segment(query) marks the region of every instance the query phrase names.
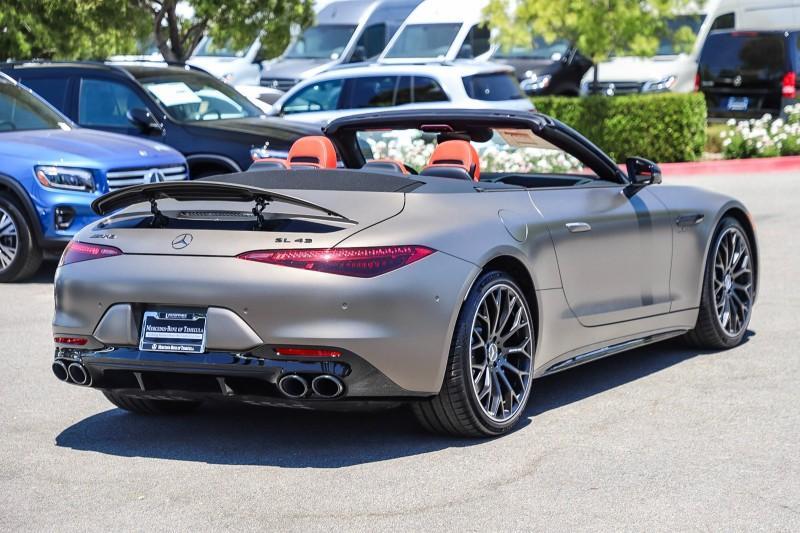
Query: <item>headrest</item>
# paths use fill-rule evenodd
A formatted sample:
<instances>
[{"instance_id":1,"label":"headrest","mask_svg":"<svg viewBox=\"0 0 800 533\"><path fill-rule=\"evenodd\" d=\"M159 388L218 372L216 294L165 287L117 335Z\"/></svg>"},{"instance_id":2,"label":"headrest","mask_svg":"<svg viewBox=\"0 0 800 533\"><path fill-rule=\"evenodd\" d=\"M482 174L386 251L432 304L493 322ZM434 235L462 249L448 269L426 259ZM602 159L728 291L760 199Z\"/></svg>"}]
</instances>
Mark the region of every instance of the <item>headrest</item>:
<instances>
[{"instance_id":1,"label":"headrest","mask_svg":"<svg viewBox=\"0 0 800 533\"><path fill-rule=\"evenodd\" d=\"M428 164L424 170L443 165L460 167L466 172L470 179L478 181L480 176L480 164L478 155L476 150L468 141L460 140L449 140L437 145L429 160ZM433 173L429 175L437 175Z\"/></svg>"},{"instance_id":2,"label":"headrest","mask_svg":"<svg viewBox=\"0 0 800 533\"><path fill-rule=\"evenodd\" d=\"M248 171L265 170L287 170L289 166L286 160L274 158L264 158L255 160L248 169Z\"/></svg>"},{"instance_id":3,"label":"headrest","mask_svg":"<svg viewBox=\"0 0 800 533\"><path fill-rule=\"evenodd\" d=\"M336 168L336 154L335 149L332 143L327 137L321 136L307 136L299 139L294 142L288 154L288 162L290 167L295 168Z\"/></svg>"},{"instance_id":4,"label":"headrest","mask_svg":"<svg viewBox=\"0 0 800 533\"><path fill-rule=\"evenodd\" d=\"M362 169L396 173L403 174L408 174L408 171L403 163L399 161L391 159L377 159L373 160L368 160Z\"/></svg>"}]
</instances>

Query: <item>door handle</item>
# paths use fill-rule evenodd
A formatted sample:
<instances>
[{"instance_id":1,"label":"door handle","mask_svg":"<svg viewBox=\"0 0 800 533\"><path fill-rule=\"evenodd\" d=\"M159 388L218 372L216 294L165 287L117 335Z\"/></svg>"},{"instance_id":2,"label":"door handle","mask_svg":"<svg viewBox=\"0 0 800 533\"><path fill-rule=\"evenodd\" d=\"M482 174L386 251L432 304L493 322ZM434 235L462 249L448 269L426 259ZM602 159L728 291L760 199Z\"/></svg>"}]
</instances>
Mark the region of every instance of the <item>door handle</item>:
<instances>
[{"instance_id":1,"label":"door handle","mask_svg":"<svg viewBox=\"0 0 800 533\"><path fill-rule=\"evenodd\" d=\"M591 227L588 223L582 222L571 222L565 224L566 228L572 233L579 233L591 231Z\"/></svg>"},{"instance_id":2,"label":"door handle","mask_svg":"<svg viewBox=\"0 0 800 533\"><path fill-rule=\"evenodd\" d=\"M677 217L676 224L681 228L685 228L697 225L701 223L704 219L704 214L691 214Z\"/></svg>"}]
</instances>

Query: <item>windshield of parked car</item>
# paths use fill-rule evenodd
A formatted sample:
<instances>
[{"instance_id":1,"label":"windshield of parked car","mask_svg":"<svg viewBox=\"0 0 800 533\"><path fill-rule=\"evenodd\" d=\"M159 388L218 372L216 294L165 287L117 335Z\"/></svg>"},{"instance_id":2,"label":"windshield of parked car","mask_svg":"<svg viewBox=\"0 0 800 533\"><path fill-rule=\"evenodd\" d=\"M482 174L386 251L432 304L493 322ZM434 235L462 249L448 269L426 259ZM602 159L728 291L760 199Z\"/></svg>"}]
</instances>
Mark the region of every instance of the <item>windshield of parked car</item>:
<instances>
[{"instance_id":1,"label":"windshield of parked car","mask_svg":"<svg viewBox=\"0 0 800 533\"><path fill-rule=\"evenodd\" d=\"M183 122L210 121L261 116L263 112L230 86L207 74L197 72L174 70L170 72L157 71L150 75L140 75L139 80L147 91L164 107L168 114L176 120Z\"/></svg>"},{"instance_id":2,"label":"windshield of parked car","mask_svg":"<svg viewBox=\"0 0 800 533\"><path fill-rule=\"evenodd\" d=\"M284 57L291 59L336 59L341 55L356 29L356 25L318 25L306 29L293 43Z\"/></svg>"},{"instance_id":3,"label":"windshield of parked car","mask_svg":"<svg viewBox=\"0 0 800 533\"><path fill-rule=\"evenodd\" d=\"M61 115L27 90L13 84L0 82L0 132L31 130L60 129L68 130L72 128L70 121Z\"/></svg>"},{"instance_id":4,"label":"windshield of parked car","mask_svg":"<svg viewBox=\"0 0 800 533\"><path fill-rule=\"evenodd\" d=\"M239 58L244 57L250 47L238 49L232 46L232 40L228 40L221 44L219 44L210 37L206 37L201 42L193 54L194 56L205 57L234 57Z\"/></svg>"},{"instance_id":5,"label":"windshield of parked car","mask_svg":"<svg viewBox=\"0 0 800 533\"><path fill-rule=\"evenodd\" d=\"M691 51L701 26L705 18L705 15L696 14L694 15L681 15L667 19L665 25L665 31L660 41L656 54L657 56L676 55L680 53L687 53Z\"/></svg>"},{"instance_id":6,"label":"windshield of parked car","mask_svg":"<svg viewBox=\"0 0 800 533\"><path fill-rule=\"evenodd\" d=\"M530 46L519 45L506 48L502 47L496 52L495 57L505 59L540 59L556 61L560 60L569 51L569 43L565 40L557 40L550 44L540 37L535 37Z\"/></svg>"},{"instance_id":7,"label":"windshield of parked car","mask_svg":"<svg viewBox=\"0 0 800 533\"><path fill-rule=\"evenodd\" d=\"M585 174L589 171L581 162L563 150L549 143L529 130L521 129L493 129L489 140L485 142L471 142L479 154L481 174ZM365 159L391 159L401 162L417 171L421 171L428 163L439 139L439 135L413 129L409 130L374 131L357 131L357 139Z\"/></svg>"},{"instance_id":8,"label":"windshield of parked car","mask_svg":"<svg viewBox=\"0 0 800 533\"><path fill-rule=\"evenodd\" d=\"M398 36L396 40L384 57L388 58L410 58L445 57L450 48L462 25L458 23L440 23L436 24L421 24L407 25Z\"/></svg>"}]
</instances>

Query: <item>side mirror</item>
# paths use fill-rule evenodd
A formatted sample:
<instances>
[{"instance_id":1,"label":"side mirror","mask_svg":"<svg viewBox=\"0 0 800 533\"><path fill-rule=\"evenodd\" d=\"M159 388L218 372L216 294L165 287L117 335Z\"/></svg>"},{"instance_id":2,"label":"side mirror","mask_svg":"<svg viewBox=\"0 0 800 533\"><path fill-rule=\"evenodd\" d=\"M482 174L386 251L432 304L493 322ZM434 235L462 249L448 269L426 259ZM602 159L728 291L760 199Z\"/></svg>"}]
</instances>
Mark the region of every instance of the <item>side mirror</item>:
<instances>
[{"instance_id":1,"label":"side mirror","mask_svg":"<svg viewBox=\"0 0 800 533\"><path fill-rule=\"evenodd\" d=\"M144 133L156 132L160 133L163 132L163 127L148 110L141 108L131 108L126 114L127 120Z\"/></svg>"},{"instance_id":2,"label":"side mirror","mask_svg":"<svg viewBox=\"0 0 800 533\"><path fill-rule=\"evenodd\" d=\"M626 160L627 173L632 185L641 187L652 184L658 184L662 182L662 176L660 168L654 162L638 157L631 157Z\"/></svg>"},{"instance_id":3,"label":"side mirror","mask_svg":"<svg viewBox=\"0 0 800 533\"><path fill-rule=\"evenodd\" d=\"M366 47L358 45L360 46L356 46L352 54L349 62L352 63L363 62L367 60Z\"/></svg>"}]
</instances>

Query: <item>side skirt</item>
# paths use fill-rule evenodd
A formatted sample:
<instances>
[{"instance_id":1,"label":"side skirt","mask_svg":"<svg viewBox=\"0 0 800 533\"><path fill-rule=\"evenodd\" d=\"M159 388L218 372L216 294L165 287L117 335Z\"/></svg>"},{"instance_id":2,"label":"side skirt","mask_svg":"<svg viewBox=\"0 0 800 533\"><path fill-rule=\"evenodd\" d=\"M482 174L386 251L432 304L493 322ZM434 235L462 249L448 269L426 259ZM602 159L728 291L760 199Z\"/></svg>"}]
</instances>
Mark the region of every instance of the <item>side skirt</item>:
<instances>
[{"instance_id":1,"label":"side skirt","mask_svg":"<svg viewBox=\"0 0 800 533\"><path fill-rule=\"evenodd\" d=\"M661 341L684 334L686 330L675 330L626 341L593 350L573 357L550 366L542 375L550 375L576 366L603 358L636 348Z\"/></svg>"}]
</instances>

